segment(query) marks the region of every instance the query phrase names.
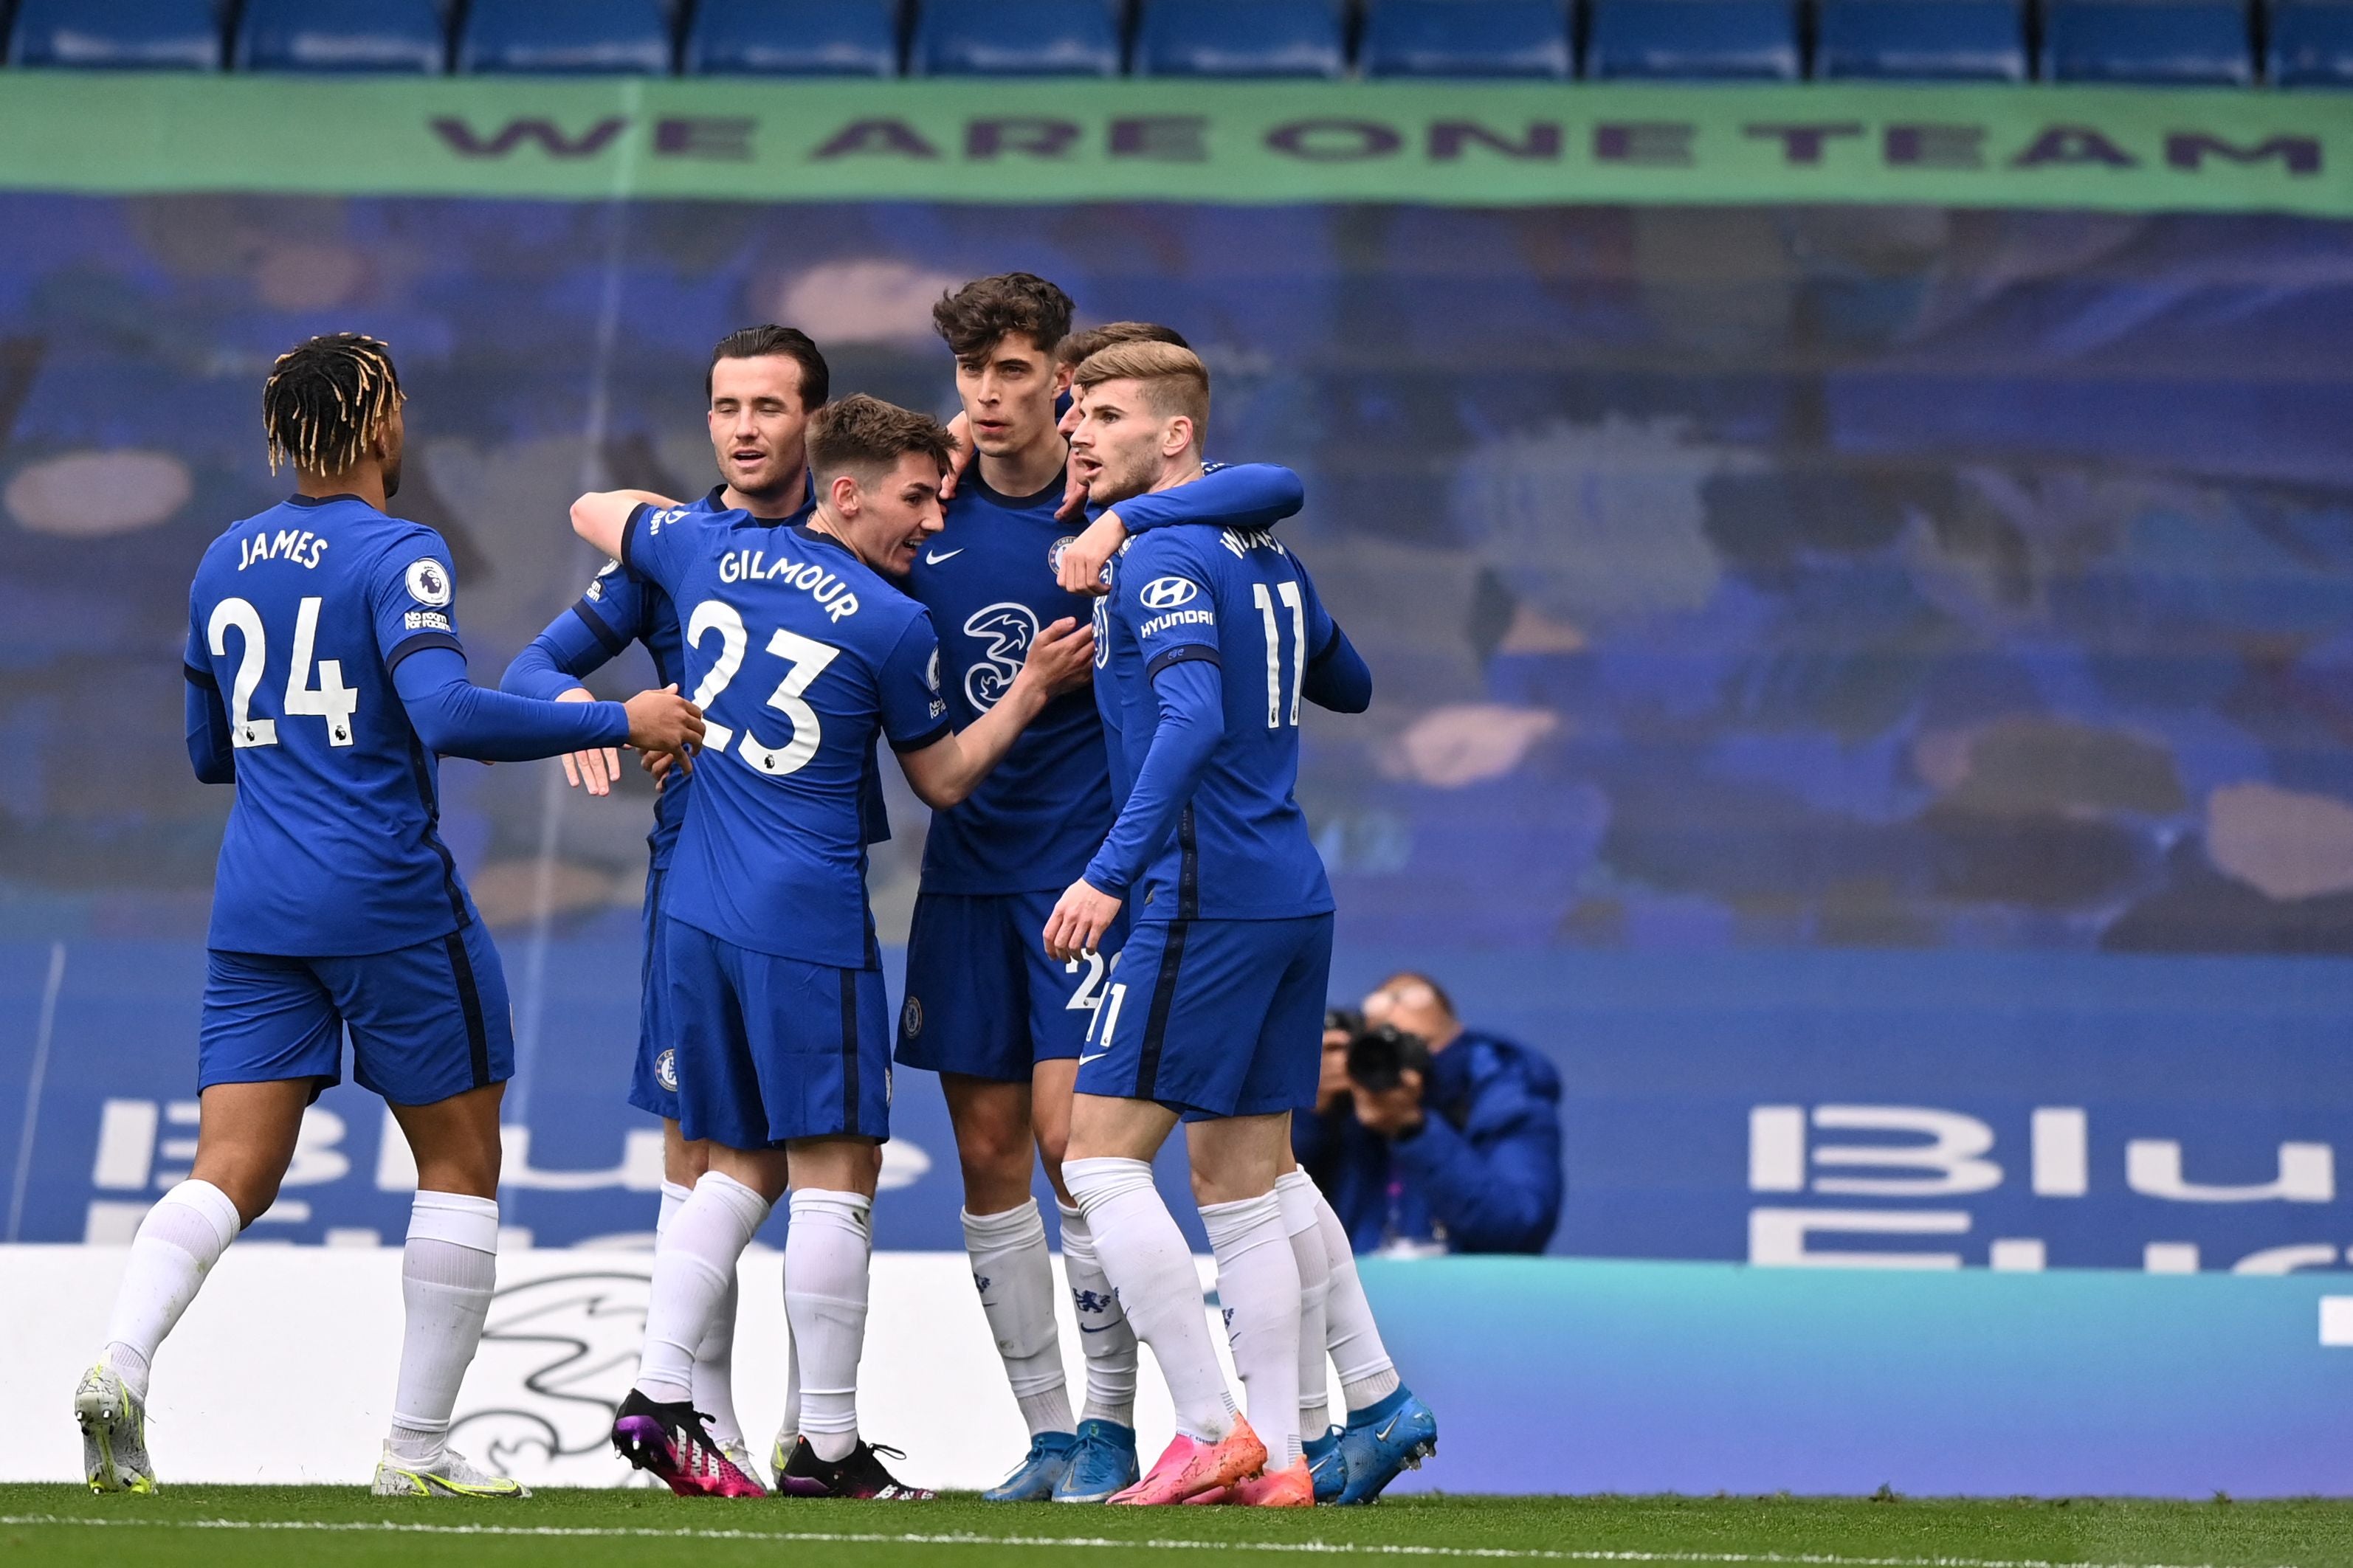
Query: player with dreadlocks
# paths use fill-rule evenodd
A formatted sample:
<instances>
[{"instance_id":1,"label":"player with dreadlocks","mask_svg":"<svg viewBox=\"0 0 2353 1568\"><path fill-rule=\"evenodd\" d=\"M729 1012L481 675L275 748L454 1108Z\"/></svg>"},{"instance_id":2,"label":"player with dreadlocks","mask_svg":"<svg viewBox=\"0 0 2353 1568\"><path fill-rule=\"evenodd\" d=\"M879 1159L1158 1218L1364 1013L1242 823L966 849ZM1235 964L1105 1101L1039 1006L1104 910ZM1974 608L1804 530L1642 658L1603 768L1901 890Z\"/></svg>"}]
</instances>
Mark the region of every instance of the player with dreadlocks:
<instances>
[{"instance_id":1,"label":"player with dreadlocks","mask_svg":"<svg viewBox=\"0 0 2353 1568\"><path fill-rule=\"evenodd\" d=\"M199 1137L192 1172L149 1212L135 1236L101 1353L75 1394L92 1489L153 1491L144 1407L153 1355L229 1243L274 1203L308 1105L342 1077L341 1039L349 1031L354 1080L385 1098L412 1149L419 1179L402 1262L406 1330L390 1434L374 1478L378 1494L507 1499L524 1489L478 1468L445 1444L459 1385L479 1342L495 1278L500 1100L514 1055L501 961L437 831L437 755L521 761L621 742L684 758L703 731L698 710L671 689L615 702L558 704L473 687L467 679L448 547L433 530L385 515L400 479L404 396L385 343L342 333L310 340L279 359L263 392L263 416L272 468L291 465L298 493L216 539L195 572L185 660L188 751L199 781L236 786L218 863L198 1051Z\"/></svg>"}]
</instances>

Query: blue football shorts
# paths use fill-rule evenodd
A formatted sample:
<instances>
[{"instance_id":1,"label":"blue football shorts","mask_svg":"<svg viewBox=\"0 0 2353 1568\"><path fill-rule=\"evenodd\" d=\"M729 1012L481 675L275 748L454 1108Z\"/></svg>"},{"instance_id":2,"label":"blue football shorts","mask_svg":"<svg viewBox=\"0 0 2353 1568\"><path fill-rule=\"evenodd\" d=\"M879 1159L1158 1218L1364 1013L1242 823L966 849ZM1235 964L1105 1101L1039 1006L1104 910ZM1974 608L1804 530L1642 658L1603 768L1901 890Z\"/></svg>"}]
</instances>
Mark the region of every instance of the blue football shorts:
<instances>
[{"instance_id":1,"label":"blue football shorts","mask_svg":"<svg viewBox=\"0 0 2353 1568\"><path fill-rule=\"evenodd\" d=\"M396 1105L426 1105L512 1077L514 1037L501 960L486 930L478 920L448 935L384 953L339 957L292 957L209 951L199 1039L198 1086L313 1079L320 1092L342 1080L343 1039L349 1030L353 1080Z\"/></svg>"},{"instance_id":2,"label":"blue football shorts","mask_svg":"<svg viewBox=\"0 0 2353 1568\"><path fill-rule=\"evenodd\" d=\"M1002 895L920 894L914 909L907 959L906 993L898 1023L897 1061L912 1068L999 1081L1029 1083L1037 1062L1078 1058L1102 997L1110 962L1126 933L1124 909L1094 958L1061 963L1047 957L1042 936L1060 891L1034 891Z\"/></svg>"},{"instance_id":3,"label":"blue football shorts","mask_svg":"<svg viewBox=\"0 0 2353 1568\"><path fill-rule=\"evenodd\" d=\"M1081 1055L1077 1089L1082 1093L1155 1100L1197 1120L1312 1110L1320 1071L1321 1042L1332 952L1334 918L1329 912L1297 919L1260 921L1185 920L1135 924L1109 975L1096 1031Z\"/></svg>"},{"instance_id":4,"label":"blue football shorts","mask_svg":"<svg viewBox=\"0 0 2353 1568\"><path fill-rule=\"evenodd\" d=\"M739 947L676 919L664 918L662 1019L675 1038L679 1113L682 1136L739 1149L768 1148L798 1138L847 1134L887 1140L891 1079L888 1005L880 968L842 969Z\"/></svg>"},{"instance_id":5,"label":"blue football shorts","mask_svg":"<svg viewBox=\"0 0 2353 1568\"><path fill-rule=\"evenodd\" d=\"M649 868L642 910L642 944L639 1037L628 1103L665 1120L679 1120L676 1039L660 1019L663 991L663 947L668 921L661 917L660 900L668 867L658 863Z\"/></svg>"}]
</instances>

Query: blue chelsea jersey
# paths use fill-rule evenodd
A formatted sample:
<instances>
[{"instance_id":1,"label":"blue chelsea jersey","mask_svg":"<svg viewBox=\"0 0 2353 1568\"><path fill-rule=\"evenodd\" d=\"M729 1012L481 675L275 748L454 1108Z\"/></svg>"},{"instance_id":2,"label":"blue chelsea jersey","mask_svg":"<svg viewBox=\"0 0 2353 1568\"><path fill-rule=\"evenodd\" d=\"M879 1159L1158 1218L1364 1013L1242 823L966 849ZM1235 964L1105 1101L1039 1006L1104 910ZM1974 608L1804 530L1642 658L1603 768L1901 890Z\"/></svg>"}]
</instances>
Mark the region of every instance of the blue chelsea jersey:
<instances>
[{"instance_id":1,"label":"blue chelsea jersey","mask_svg":"<svg viewBox=\"0 0 2353 1568\"><path fill-rule=\"evenodd\" d=\"M694 788L664 895L668 914L738 946L843 969L871 966L876 956L865 893L865 782L878 733L900 751L922 749L950 732L935 639L927 613L838 542L805 525L757 525L744 513L638 508L624 529L623 562L671 596L683 629L686 685L707 723Z\"/></svg>"},{"instance_id":2,"label":"blue chelsea jersey","mask_svg":"<svg viewBox=\"0 0 2353 1568\"><path fill-rule=\"evenodd\" d=\"M1162 719L1153 678L1175 662L1206 661L1219 671L1219 738L1183 809L1131 893L1131 919L1285 919L1332 910L1333 894L1294 792L1298 768L1302 684L1311 665L1338 635L1297 556L1266 531L1176 525L1135 536L1118 559L1104 616L1108 645L1097 679L1113 689L1123 796L1133 791Z\"/></svg>"},{"instance_id":3,"label":"blue chelsea jersey","mask_svg":"<svg viewBox=\"0 0 2353 1568\"><path fill-rule=\"evenodd\" d=\"M1055 582L1060 552L1076 535L1054 515L1065 491L1061 476L1033 497L1008 498L987 488L974 465L947 507L945 528L918 553L906 591L927 608L941 641L944 694L954 727L964 730L994 706L1013 681L1039 630L1061 618L1086 621L1093 612L1089 598L1062 591ZM951 894L996 894L1062 889L1076 879L1113 819L1103 729L1092 694L1082 690L1055 698L965 801L932 817L921 873L925 891Z\"/></svg>"},{"instance_id":4,"label":"blue chelsea jersey","mask_svg":"<svg viewBox=\"0 0 2353 1568\"><path fill-rule=\"evenodd\" d=\"M682 636L679 619L668 595L659 586L610 561L586 586L573 610L603 648L607 658L619 657L632 641L643 644L653 664L657 688L677 685L685 692ZM673 768L657 796L655 826L648 840L653 865L658 870L668 866L685 816L693 775ZM721 510L718 488L692 504L692 509L712 513Z\"/></svg>"},{"instance_id":5,"label":"blue chelsea jersey","mask_svg":"<svg viewBox=\"0 0 2353 1568\"><path fill-rule=\"evenodd\" d=\"M393 682L392 670L411 653L430 647L462 651L454 607L454 574L446 544L430 528L389 517L355 497L294 498L227 530L207 548L192 584L186 678L221 694L236 764L235 795L219 855L209 940L213 949L297 957L370 955L442 937L475 919L469 897L438 831L438 761L420 742Z\"/></svg>"},{"instance_id":6,"label":"blue chelsea jersey","mask_svg":"<svg viewBox=\"0 0 2353 1568\"><path fill-rule=\"evenodd\" d=\"M675 607L663 588L610 561L589 584L571 611L596 639L607 659L620 656L634 640L644 645L655 668L657 688L676 684L686 692L682 631ZM674 769L656 798L656 823L648 841L654 869L668 868L685 816L693 776ZM878 768L871 752L862 801L868 843L890 838L888 813ZM725 487L714 487L687 509L713 515L731 510L722 502ZM780 522L790 526L805 522L815 510L813 497ZM747 526L768 526L738 511Z\"/></svg>"}]
</instances>

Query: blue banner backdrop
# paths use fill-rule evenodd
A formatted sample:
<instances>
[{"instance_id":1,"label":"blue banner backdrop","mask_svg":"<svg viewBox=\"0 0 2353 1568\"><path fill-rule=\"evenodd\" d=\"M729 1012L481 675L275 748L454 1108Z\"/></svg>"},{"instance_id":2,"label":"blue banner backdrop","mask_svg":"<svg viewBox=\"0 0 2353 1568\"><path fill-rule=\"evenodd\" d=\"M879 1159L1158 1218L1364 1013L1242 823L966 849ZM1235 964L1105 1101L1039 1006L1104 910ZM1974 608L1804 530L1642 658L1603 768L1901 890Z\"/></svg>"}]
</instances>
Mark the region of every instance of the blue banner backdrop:
<instances>
[{"instance_id":1,"label":"blue banner backdrop","mask_svg":"<svg viewBox=\"0 0 2353 1568\"><path fill-rule=\"evenodd\" d=\"M1409 961L1446 979L1471 1018L1553 1052L1567 1074L1570 1196L1556 1252L1926 1267L2341 1269L2353 1237L2334 1149L2353 1085L2338 1037L2353 999L2353 252L2341 224L2279 217L1875 209L996 207L3 195L0 311L0 1133L8 1238L114 1238L186 1162L206 898L227 795L190 781L181 753L179 658L188 575L206 540L280 493L261 462L257 392L271 356L309 331L357 327L392 341L412 395L405 512L448 536L478 679L571 601L593 565L563 524L571 494L614 481L691 494L712 479L698 410L708 344L747 320L795 321L827 346L837 386L942 408L951 380L928 304L971 275L1021 267L1056 277L1092 319L1166 320L1202 346L1219 378L1213 452L1299 467L1312 503L1288 531L1377 671L1373 714L1311 724L1302 788L1341 896L1343 995ZM549 1245L650 1229L647 1126L623 1107L647 793L574 799L545 768L448 764L447 831L505 952L522 1042L506 1216ZM402 1207L377 1106L346 1087L322 1100L272 1234L309 1242L396 1236ZM911 1073L896 1099L903 1141L877 1223L883 1246L954 1247L956 1185L936 1089ZM884 929L904 929L923 815L902 790L872 879Z\"/></svg>"}]
</instances>

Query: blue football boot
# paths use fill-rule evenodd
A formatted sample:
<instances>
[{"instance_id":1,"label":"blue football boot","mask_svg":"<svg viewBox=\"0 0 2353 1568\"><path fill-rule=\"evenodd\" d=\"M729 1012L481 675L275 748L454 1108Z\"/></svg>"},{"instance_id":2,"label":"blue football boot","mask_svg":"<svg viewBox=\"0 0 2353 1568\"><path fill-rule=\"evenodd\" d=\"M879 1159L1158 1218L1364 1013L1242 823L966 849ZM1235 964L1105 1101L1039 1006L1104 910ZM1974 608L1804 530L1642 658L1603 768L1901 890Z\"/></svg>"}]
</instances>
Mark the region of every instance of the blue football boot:
<instances>
[{"instance_id":1,"label":"blue football boot","mask_svg":"<svg viewBox=\"0 0 2353 1568\"><path fill-rule=\"evenodd\" d=\"M1079 1445L1078 1437L1071 1434L1047 1432L1035 1435L1025 1458L1004 1481L980 1494L983 1500L996 1502L1040 1501L1054 1497L1065 1476Z\"/></svg>"},{"instance_id":2,"label":"blue football boot","mask_svg":"<svg viewBox=\"0 0 2353 1568\"><path fill-rule=\"evenodd\" d=\"M1373 1502L1404 1468L1418 1468L1421 1459L1436 1453L1437 1424L1432 1411L1402 1384L1393 1393L1365 1410L1351 1412L1338 1442L1346 1482L1336 1502L1342 1506Z\"/></svg>"},{"instance_id":3,"label":"blue football boot","mask_svg":"<svg viewBox=\"0 0 2353 1568\"><path fill-rule=\"evenodd\" d=\"M1340 1445L1341 1428L1332 1426L1321 1435L1305 1438L1303 1445L1304 1457L1310 1467L1316 1504L1321 1505L1335 1504L1345 1489L1346 1476Z\"/></svg>"},{"instance_id":4,"label":"blue football boot","mask_svg":"<svg viewBox=\"0 0 2353 1568\"><path fill-rule=\"evenodd\" d=\"M1140 1480L1141 1473L1134 1428L1102 1419L1086 1419L1079 1424L1075 1447L1070 1454L1064 1474L1052 1493L1055 1502L1100 1503Z\"/></svg>"}]
</instances>

